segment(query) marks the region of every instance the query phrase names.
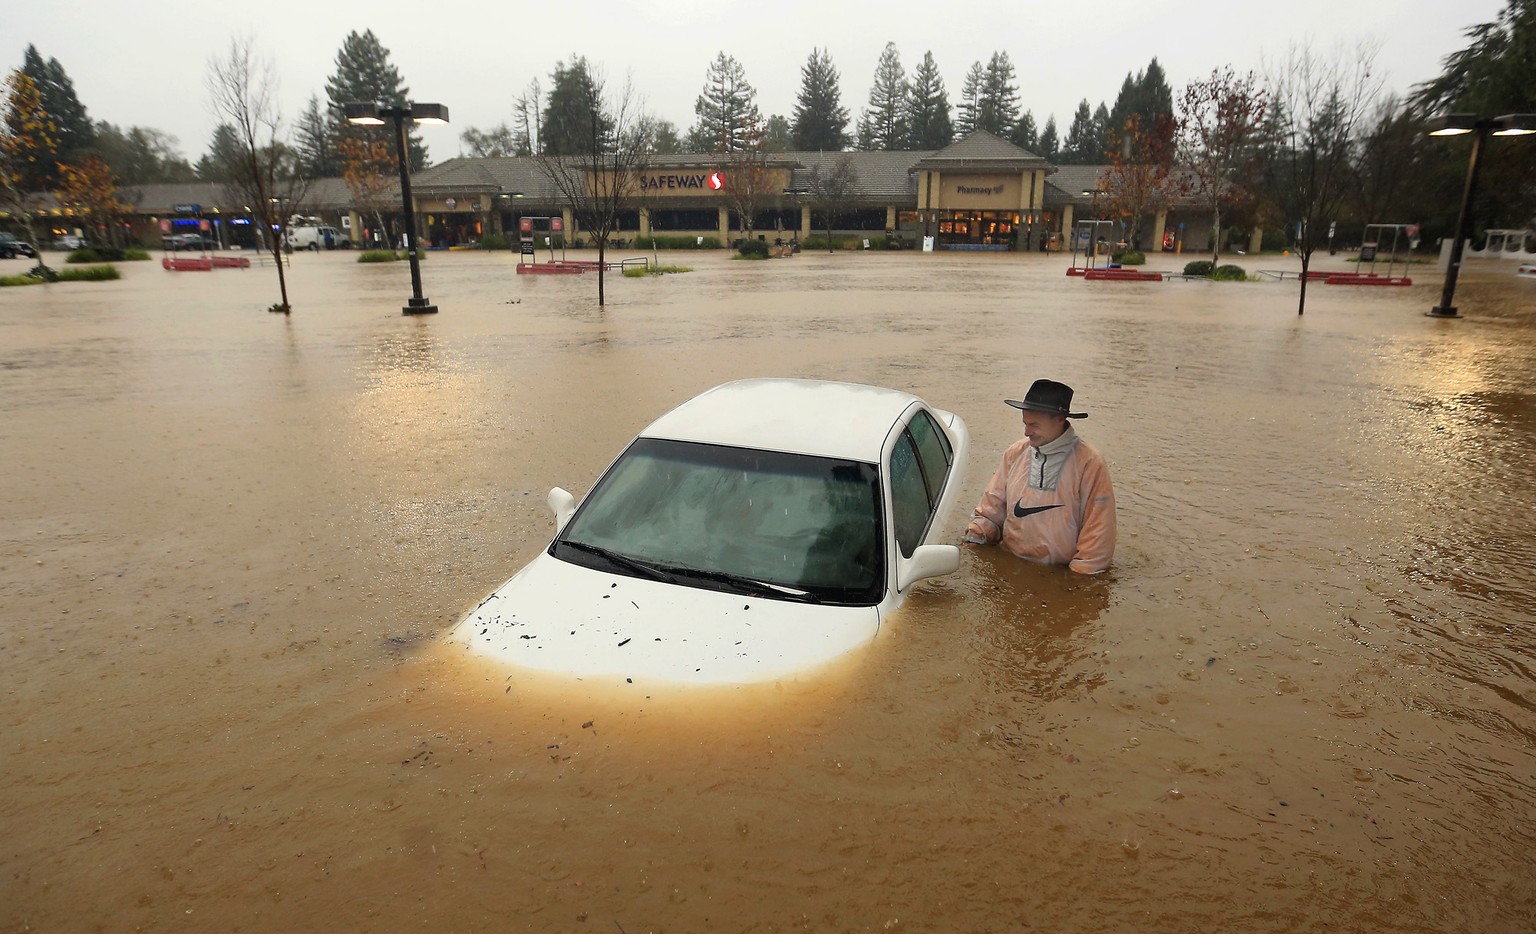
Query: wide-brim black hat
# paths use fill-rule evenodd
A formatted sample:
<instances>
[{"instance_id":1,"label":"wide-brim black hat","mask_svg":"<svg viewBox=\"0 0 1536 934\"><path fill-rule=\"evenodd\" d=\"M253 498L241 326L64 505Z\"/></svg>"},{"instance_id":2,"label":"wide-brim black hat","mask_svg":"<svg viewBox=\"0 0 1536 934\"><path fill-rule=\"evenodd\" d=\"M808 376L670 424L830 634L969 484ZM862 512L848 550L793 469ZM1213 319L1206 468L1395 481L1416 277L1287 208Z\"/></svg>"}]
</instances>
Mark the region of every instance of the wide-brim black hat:
<instances>
[{"instance_id":1,"label":"wide-brim black hat","mask_svg":"<svg viewBox=\"0 0 1536 934\"><path fill-rule=\"evenodd\" d=\"M1018 409L1038 411L1069 418L1086 418L1088 413L1076 413L1071 411L1073 391L1070 387L1062 383L1046 379L1039 379L1032 384L1023 400L1004 400L1006 404Z\"/></svg>"}]
</instances>

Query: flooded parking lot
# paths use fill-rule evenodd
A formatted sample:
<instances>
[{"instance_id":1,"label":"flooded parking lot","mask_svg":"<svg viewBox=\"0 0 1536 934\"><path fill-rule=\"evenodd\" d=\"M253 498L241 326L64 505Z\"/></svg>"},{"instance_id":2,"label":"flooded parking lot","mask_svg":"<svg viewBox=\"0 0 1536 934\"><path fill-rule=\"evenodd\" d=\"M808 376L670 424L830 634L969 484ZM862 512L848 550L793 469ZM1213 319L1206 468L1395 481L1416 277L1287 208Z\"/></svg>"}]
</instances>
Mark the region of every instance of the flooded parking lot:
<instances>
[{"instance_id":1,"label":"flooded parking lot","mask_svg":"<svg viewBox=\"0 0 1536 934\"><path fill-rule=\"evenodd\" d=\"M1473 265L1461 277L1462 321L1429 320L1440 277L1418 269L1411 289L1313 288L1298 319L1293 284L1082 283L1058 256L808 254L756 264L683 254L693 273L639 281L610 277L605 310L589 277L514 277L510 255L432 254L422 271L439 316L403 317L408 274L338 254L293 257L291 319L263 312L278 297L271 269L178 274L134 263L120 282L0 289L0 723L0 903L6 930L1000 930L1523 931L1536 913L1536 571L1536 399L1536 283ZM959 573L923 586L871 644L826 670L768 685L723 689L575 682L477 662L442 636L549 539L545 491L560 484L581 495L626 441L660 412L713 385L749 375L848 379L912 391L968 420L974 445L963 503L973 503L1020 424L1003 403L1042 375L1071 383L1090 418L1078 428L1110 461L1120 505L1116 568L1096 579L967 550Z\"/></svg>"}]
</instances>

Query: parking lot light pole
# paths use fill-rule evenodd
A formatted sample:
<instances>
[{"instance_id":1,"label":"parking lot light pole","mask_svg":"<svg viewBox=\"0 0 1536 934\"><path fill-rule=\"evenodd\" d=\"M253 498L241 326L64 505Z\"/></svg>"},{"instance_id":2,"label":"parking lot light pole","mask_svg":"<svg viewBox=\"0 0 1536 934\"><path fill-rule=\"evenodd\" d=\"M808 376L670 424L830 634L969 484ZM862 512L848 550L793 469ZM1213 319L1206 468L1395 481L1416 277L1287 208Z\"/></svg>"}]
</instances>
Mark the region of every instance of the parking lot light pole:
<instances>
[{"instance_id":1,"label":"parking lot light pole","mask_svg":"<svg viewBox=\"0 0 1536 934\"><path fill-rule=\"evenodd\" d=\"M1440 303L1426 313L1429 317L1456 318L1462 317L1452 303L1462 260L1465 241L1469 234L1470 213L1478 182L1481 151L1487 136L1524 136L1536 133L1536 114L1509 114L1487 119L1464 113L1453 113L1433 117L1427 123L1429 136L1455 136L1473 134L1472 148L1451 251L1446 271Z\"/></svg>"},{"instance_id":2,"label":"parking lot light pole","mask_svg":"<svg viewBox=\"0 0 1536 934\"><path fill-rule=\"evenodd\" d=\"M408 258L412 282L412 295L402 312L407 315L435 314L439 309L423 296L414 213L414 206L410 183L410 170L406 121L409 120L417 124L446 124L448 120L448 108L438 103L407 102L402 105L389 105L377 103L358 102L344 104L344 114L348 123L361 126L384 126L389 119L394 122L402 199L404 209Z\"/></svg>"}]
</instances>

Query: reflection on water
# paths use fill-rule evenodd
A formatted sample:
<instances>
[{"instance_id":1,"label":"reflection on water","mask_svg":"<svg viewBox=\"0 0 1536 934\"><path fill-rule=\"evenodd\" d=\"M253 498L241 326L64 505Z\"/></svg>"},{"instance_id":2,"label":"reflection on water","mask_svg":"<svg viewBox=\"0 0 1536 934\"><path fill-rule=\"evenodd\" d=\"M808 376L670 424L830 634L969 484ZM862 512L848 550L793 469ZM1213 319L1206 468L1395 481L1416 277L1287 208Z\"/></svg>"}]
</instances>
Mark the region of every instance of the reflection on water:
<instances>
[{"instance_id":1,"label":"reflection on water","mask_svg":"<svg viewBox=\"0 0 1536 934\"><path fill-rule=\"evenodd\" d=\"M1358 294L1317 288L1299 320L1290 288L1273 284L1103 284L1066 280L1059 257L811 254L758 264L690 254L696 273L644 281L611 279L604 311L585 277L513 277L507 255L436 254L428 272L440 316L401 317L402 276L337 255L294 257L292 318L265 315L268 270L188 276L131 264L122 282L0 290L0 661L6 745L0 760L4 903L16 929L175 929L898 930L1524 930L1536 909L1531 872L1536 631L1531 284L1477 265L1462 273L1463 322L1425 319L1435 285ZM968 419L976 451L962 501L973 501L1019 423L1002 403L1040 375L1066 380L1092 416L1080 429L1110 460L1120 500L1121 545L1112 572L1089 580L970 548L958 574L923 585L870 645L824 670L770 685L708 691L578 683L486 665L440 637L549 539L548 487L584 492L625 442L660 412L719 382L754 375L842 378L907 388Z\"/></svg>"}]
</instances>

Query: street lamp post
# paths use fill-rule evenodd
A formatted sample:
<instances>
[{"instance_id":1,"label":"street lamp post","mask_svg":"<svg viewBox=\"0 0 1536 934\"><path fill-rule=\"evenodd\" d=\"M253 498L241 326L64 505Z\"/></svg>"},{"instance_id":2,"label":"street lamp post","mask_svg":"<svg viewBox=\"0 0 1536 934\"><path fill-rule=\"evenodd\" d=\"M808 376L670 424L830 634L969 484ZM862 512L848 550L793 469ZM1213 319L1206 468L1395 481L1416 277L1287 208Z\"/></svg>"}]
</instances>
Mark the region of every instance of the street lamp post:
<instances>
[{"instance_id":1,"label":"street lamp post","mask_svg":"<svg viewBox=\"0 0 1536 934\"><path fill-rule=\"evenodd\" d=\"M1430 317L1453 318L1461 317L1452 302L1462 260L1465 241L1469 234L1470 213L1478 182L1481 152L1486 136L1522 136L1536 133L1536 114L1508 114L1493 118L1479 118L1474 114L1452 113L1431 118L1427 124L1430 136L1453 136L1473 134L1472 148L1451 251L1444 281L1440 303L1426 313Z\"/></svg>"},{"instance_id":2,"label":"street lamp post","mask_svg":"<svg viewBox=\"0 0 1536 934\"><path fill-rule=\"evenodd\" d=\"M409 102L399 105L361 102L344 104L344 115L349 124L364 126L384 126L387 120L392 120L395 126L396 145L407 240L407 252L412 282L412 295L402 312L407 315L434 314L439 310L423 296L413 201L410 183L406 120L410 120L417 124L446 124L448 120L448 107L437 103Z\"/></svg>"}]
</instances>

